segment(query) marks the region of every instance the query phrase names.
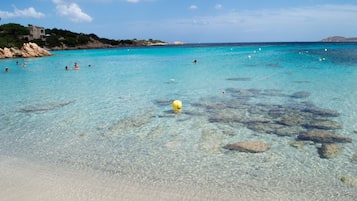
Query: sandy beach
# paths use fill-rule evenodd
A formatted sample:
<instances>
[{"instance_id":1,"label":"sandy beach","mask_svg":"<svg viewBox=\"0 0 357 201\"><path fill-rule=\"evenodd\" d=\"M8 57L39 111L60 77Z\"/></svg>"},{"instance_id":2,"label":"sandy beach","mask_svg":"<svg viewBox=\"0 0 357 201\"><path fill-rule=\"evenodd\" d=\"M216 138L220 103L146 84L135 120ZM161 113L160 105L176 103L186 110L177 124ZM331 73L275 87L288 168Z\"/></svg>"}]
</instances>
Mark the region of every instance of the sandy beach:
<instances>
[{"instance_id":1,"label":"sandy beach","mask_svg":"<svg viewBox=\"0 0 357 201\"><path fill-rule=\"evenodd\" d=\"M222 198L208 196L209 194L193 192L181 192L166 186L165 188L145 185L141 184L95 177L85 173L75 173L62 170L54 170L47 167L31 163L23 160L11 158L1 158L0 167L0 196L2 200L13 201L44 201L50 200L55 201L59 200L78 201L82 200L85 201L93 200L97 201L101 200L106 201L123 200L121 201L130 200L190 200L229 200L228 198L220 197Z\"/></svg>"},{"instance_id":2,"label":"sandy beach","mask_svg":"<svg viewBox=\"0 0 357 201\"><path fill-rule=\"evenodd\" d=\"M60 169L52 169L46 166L32 163L27 161L16 158L1 157L0 164L0 196L2 200L11 201L45 201L49 200L56 201L64 200L71 201L115 201L119 200L124 201L155 201L165 200L176 201L189 201L238 200L329 200L333 200L333 197L326 197L322 199L318 192L313 192L289 191L282 189L260 189L253 186L244 186L234 192L220 192L216 190L208 191L204 189L188 187L186 188L180 188L171 184L165 185L153 185L121 180L97 175L84 172L76 172ZM347 195L344 200L349 200Z\"/></svg>"}]
</instances>

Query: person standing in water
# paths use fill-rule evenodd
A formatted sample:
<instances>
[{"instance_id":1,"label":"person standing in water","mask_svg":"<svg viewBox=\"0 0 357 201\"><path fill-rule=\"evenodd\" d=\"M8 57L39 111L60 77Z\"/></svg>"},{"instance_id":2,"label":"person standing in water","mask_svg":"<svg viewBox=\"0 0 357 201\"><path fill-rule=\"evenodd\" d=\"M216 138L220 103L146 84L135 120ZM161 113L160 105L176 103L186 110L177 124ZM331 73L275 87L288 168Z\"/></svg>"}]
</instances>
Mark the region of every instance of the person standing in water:
<instances>
[{"instance_id":1,"label":"person standing in water","mask_svg":"<svg viewBox=\"0 0 357 201\"><path fill-rule=\"evenodd\" d=\"M74 67L75 70L79 70L80 69L78 64L75 62Z\"/></svg>"}]
</instances>

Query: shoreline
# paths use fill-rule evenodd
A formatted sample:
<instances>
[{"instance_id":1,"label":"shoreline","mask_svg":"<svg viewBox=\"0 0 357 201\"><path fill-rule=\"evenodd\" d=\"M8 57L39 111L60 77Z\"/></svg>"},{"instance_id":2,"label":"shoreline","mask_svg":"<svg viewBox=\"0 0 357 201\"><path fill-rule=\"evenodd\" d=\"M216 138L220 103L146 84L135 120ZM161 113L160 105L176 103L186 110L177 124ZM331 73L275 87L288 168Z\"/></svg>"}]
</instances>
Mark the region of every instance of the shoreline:
<instances>
[{"instance_id":1,"label":"shoreline","mask_svg":"<svg viewBox=\"0 0 357 201\"><path fill-rule=\"evenodd\" d=\"M21 159L4 156L0 156L0 189L0 197L8 201L17 201L21 200L32 201L45 201L50 200L55 201L59 200L76 201L98 200L109 201L121 200L122 201L158 201L162 200L179 201L187 200L198 201L213 201L217 200L228 201L253 201L297 200L333 200L337 199L342 200L353 200L354 195L335 195L335 198L330 195L322 195L323 192L308 188L309 191L299 191L302 189L284 189L277 187L271 186L264 188L248 184L246 185L242 183L240 188L232 192L221 189L205 189L204 187L190 186L181 187L171 183L159 184L147 182L130 181L110 175L101 173L94 173L90 171L83 171L66 169L56 166L42 164L38 164Z\"/></svg>"},{"instance_id":2,"label":"shoreline","mask_svg":"<svg viewBox=\"0 0 357 201\"><path fill-rule=\"evenodd\" d=\"M184 200L210 201L219 200L236 200L233 197L221 194L216 196L209 192L200 192L190 189L179 189L172 186L152 185L136 182L116 179L100 174L93 174L85 171L81 172L63 169L59 168L53 169L49 166L41 164L37 164L17 158L4 157L0 156L0 189L0 197L8 201L14 201L23 200L32 201L50 200L54 201L58 200L77 201L97 200L110 201L120 200L123 201L150 200L154 201L165 200L175 201Z\"/></svg>"}]
</instances>

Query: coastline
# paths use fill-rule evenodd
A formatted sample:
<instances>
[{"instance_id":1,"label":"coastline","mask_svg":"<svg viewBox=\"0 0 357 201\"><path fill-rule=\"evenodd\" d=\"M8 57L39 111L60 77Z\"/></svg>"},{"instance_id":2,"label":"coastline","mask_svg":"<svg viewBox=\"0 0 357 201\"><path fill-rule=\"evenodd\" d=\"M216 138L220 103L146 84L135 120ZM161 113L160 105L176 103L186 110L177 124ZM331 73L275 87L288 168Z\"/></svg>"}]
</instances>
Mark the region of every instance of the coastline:
<instances>
[{"instance_id":1,"label":"coastline","mask_svg":"<svg viewBox=\"0 0 357 201\"><path fill-rule=\"evenodd\" d=\"M136 182L122 180L118 180L106 176L102 177L91 173L68 170L37 164L17 158L4 157L0 156L0 177L2 178L0 182L0 197L8 201L26 200L29 201L43 201L47 200L58 201L56 200L79 201L95 200L112 201L118 200L125 201L135 201L144 200L151 201L168 200L172 201L187 200L199 201L230 200L237 200L230 196L221 194L214 195L210 192L200 192L190 189L180 189L170 186L164 186L144 184Z\"/></svg>"},{"instance_id":2,"label":"coastline","mask_svg":"<svg viewBox=\"0 0 357 201\"><path fill-rule=\"evenodd\" d=\"M114 201L118 200L125 201L161 201L159 200L182 201L186 200L195 201L262 201L289 200L293 201L306 200L316 201L317 200L351 200L353 197L337 195L334 197L330 195L324 195L315 189L310 189L306 192L299 189L290 190L272 186L266 188L250 185L243 184L233 192L222 189L207 189L199 187L186 186L184 187L169 183L165 184L154 184L149 182L145 183L114 177L110 175L101 173L94 173L90 171L84 171L65 169L55 166L36 163L17 158L4 156L0 156L0 189L0 197L8 201L16 201L20 200L35 201L45 201L49 200L56 201L64 200L71 201L84 201L93 200Z\"/></svg>"},{"instance_id":3,"label":"coastline","mask_svg":"<svg viewBox=\"0 0 357 201\"><path fill-rule=\"evenodd\" d=\"M156 43L152 42L148 42L144 44L132 45L131 46L113 45L98 42L92 42L85 45L81 45L73 47L64 46L60 47L56 47L49 49L40 47L35 43L32 42L24 43L21 49L17 49L13 47L8 47L0 48L0 59L13 58L30 58L39 57L52 56L51 52L50 51L62 50L66 50L97 49L106 49L110 48L131 47L144 47L161 46L165 46L169 44L165 42L158 42Z\"/></svg>"},{"instance_id":4,"label":"coastline","mask_svg":"<svg viewBox=\"0 0 357 201\"><path fill-rule=\"evenodd\" d=\"M51 56L52 54L48 51L45 49L40 47L35 43L30 42L28 43L24 43L21 49L16 49L12 47L10 48L0 48L0 59L9 58L29 58L38 57Z\"/></svg>"}]
</instances>

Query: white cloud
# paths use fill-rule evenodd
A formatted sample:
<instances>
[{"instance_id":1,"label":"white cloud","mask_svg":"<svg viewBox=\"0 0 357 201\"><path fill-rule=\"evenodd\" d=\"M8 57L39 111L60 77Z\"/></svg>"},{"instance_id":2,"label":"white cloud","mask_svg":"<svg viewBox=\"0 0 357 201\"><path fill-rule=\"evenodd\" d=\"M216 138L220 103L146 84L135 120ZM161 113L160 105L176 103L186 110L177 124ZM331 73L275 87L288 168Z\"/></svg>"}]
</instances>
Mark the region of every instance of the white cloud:
<instances>
[{"instance_id":1,"label":"white cloud","mask_svg":"<svg viewBox=\"0 0 357 201\"><path fill-rule=\"evenodd\" d=\"M14 10L13 12L3 11L0 10L0 16L3 18L16 18L20 17L31 18L41 18L45 16L45 14L36 11L35 8L31 7L27 8L22 10L18 9L14 6Z\"/></svg>"},{"instance_id":2,"label":"white cloud","mask_svg":"<svg viewBox=\"0 0 357 201\"><path fill-rule=\"evenodd\" d=\"M126 0L127 2L132 3L139 3L141 1L139 0Z\"/></svg>"},{"instance_id":3,"label":"white cloud","mask_svg":"<svg viewBox=\"0 0 357 201\"><path fill-rule=\"evenodd\" d=\"M58 4L62 3L62 0L51 0L54 2L52 3Z\"/></svg>"},{"instance_id":4,"label":"white cloud","mask_svg":"<svg viewBox=\"0 0 357 201\"><path fill-rule=\"evenodd\" d=\"M76 22L90 22L94 19L93 18L84 12L82 10L76 3L65 3L64 1L60 0L53 0L53 3L55 3L57 12L59 15L68 17L71 21Z\"/></svg>"},{"instance_id":5,"label":"white cloud","mask_svg":"<svg viewBox=\"0 0 357 201\"><path fill-rule=\"evenodd\" d=\"M216 4L214 8L218 10L223 8L223 5L221 4Z\"/></svg>"},{"instance_id":6,"label":"white cloud","mask_svg":"<svg viewBox=\"0 0 357 201\"><path fill-rule=\"evenodd\" d=\"M189 8L190 10L194 10L198 9L198 6L194 5L190 5Z\"/></svg>"}]
</instances>

